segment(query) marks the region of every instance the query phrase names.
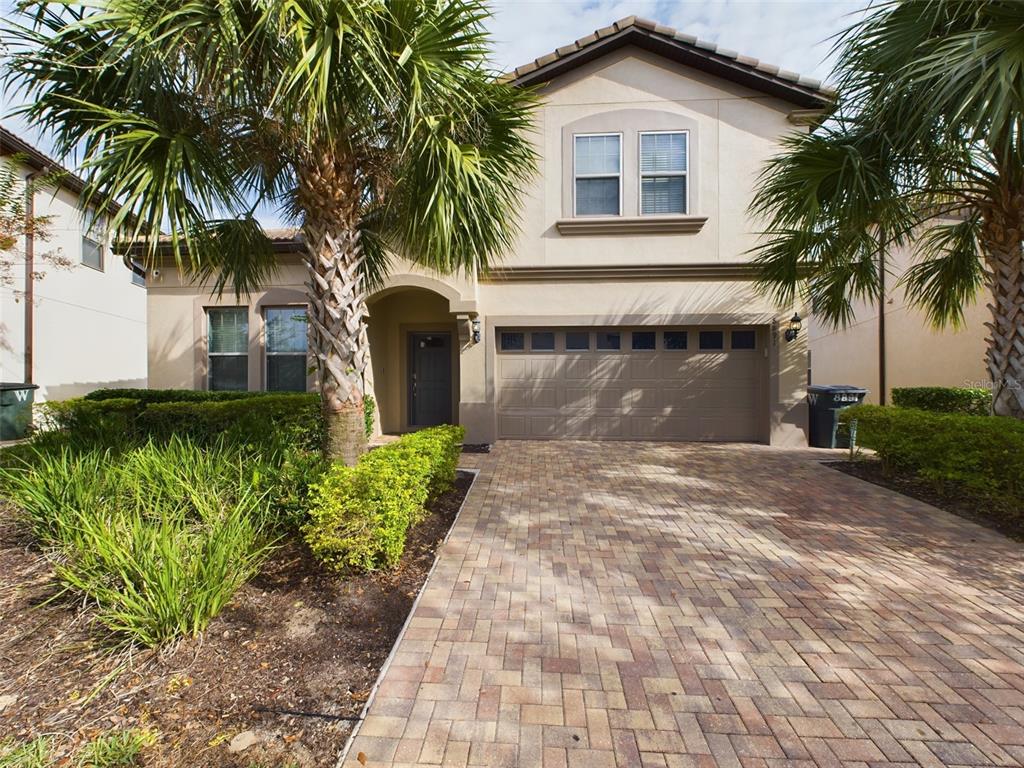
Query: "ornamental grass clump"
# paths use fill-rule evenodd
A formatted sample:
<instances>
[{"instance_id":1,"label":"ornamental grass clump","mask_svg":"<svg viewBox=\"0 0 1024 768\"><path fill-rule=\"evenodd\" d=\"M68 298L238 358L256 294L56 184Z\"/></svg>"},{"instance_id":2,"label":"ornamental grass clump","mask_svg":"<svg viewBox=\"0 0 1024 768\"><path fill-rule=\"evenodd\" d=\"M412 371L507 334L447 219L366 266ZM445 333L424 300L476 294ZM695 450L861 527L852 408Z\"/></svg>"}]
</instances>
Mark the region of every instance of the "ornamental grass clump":
<instances>
[{"instance_id":1,"label":"ornamental grass clump","mask_svg":"<svg viewBox=\"0 0 1024 768\"><path fill-rule=\"evenodd\" d=\"M175 437L164 444L150 442L122 453L96 448L79 451L70 447L37 455L0 471L0 484L5 495L20 509L20 517L51 559L57 579L65 591L84 596L92 605L96 619L120 642L154 646L201 632L243 583L255 574L273 545L273 503L259 474L273 471L257 457L225 444L202 447Z\"/></svg>"}]
</instances>

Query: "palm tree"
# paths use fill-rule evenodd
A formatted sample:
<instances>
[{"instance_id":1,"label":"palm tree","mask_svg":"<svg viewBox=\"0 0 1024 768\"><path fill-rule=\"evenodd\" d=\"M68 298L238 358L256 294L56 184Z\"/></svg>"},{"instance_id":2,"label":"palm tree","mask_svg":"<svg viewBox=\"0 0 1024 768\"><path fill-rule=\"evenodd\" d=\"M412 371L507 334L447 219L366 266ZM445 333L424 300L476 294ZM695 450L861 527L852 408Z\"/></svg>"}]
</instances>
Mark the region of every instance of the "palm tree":
<instances>
[{"instance_id":1,"label":"palm tree","mask_svg":"<svg viewBox=\"0 0 1024 768\"><path fill-rule=\"evenodd\" d=\"M900 280L909 300L925 311L933 325L963 325L963 308L986 284L992 296L986 362L993 382L995 413L1024 418L1024 77L1024 4L1013 0L900 0L882 4L839 37L837 72L838 98L819 130L788 139L783 153L766 164L752 210L767 221L765 237L757 251L762 287L787 303L800 291L820 316L838 326L851 320L853 299L878 299L885 283L885 252L900 245L914 249L917 261Z\"/></svg>"},{"instance_id":2,"label":"palm tree","mask_svg":"<svg viewBox=\"0 0 1024 768\"><path fill-rule=\"evenodd\" d=\"M22 3L22 21L7 30L14 55L8 78L31 97L24 115L54 135L59 153L80 153L86 201L117 199L123 206L111 223L152 262L168 249L180 267L196 279L209 281L214 291L248 292L268 282L274 267L271 245L254 212L273 205L301 224L308 270L309 334L325 414L326 453L350 463L365 449L363 399L369 354L365 324L367 291L386 274L392 257L400 256L443 273L486 267L508 247L515 232L519 190L536 163L526 132L531 123L532 95L495 78L487 63L486 8L477 0L194 0L185 2L102 0L86 8L59 2Z\"/></svg>"}]
</instances>

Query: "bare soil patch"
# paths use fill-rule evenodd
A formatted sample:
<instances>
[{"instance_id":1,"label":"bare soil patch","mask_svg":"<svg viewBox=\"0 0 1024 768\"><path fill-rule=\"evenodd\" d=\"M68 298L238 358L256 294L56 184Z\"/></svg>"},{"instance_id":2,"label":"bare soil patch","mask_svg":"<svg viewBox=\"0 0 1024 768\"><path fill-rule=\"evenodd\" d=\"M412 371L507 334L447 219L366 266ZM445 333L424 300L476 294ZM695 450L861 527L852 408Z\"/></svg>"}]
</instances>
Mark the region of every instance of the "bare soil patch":
<instances>
[{"instance_id":1,"label":"bare soil patch","mask_svg":"<svg viewBox=\"0 0 1024 768\"><path fill-rule=\"evenodd\" d=\"M852 461L825 462L827 466L926 503L1018 540L1024 541L1024 510L1000 509L989 501L959 488L948 486L938 489L934 484L911 473L896 473L889 477L883 473L881 461L872 458Z\"/></svg>"},{"instance_id":2,"label":"bare soil patch","mask_svg":"<svg viewBox=\"0 0 1024 768\"><path fill-rule=\"evenodd\" d=\"M63 597L47 602L56 592L49 564L12 522L9 509L0 514L0 739L22 740L53 733L66 749L99 731L115 727L147 727L158 731L159 743L146 753L145 766L307 767L333 765L407 616L472 481L472 474L459 472L455 489L432 504L427 518L413 530L398 568L394 572L343 577L322 568L299 541L290 541L275 552L255 580L243 586L202 637L160 651L111 652L88 619L88 610Z\"/></svg>"}]
</instances>

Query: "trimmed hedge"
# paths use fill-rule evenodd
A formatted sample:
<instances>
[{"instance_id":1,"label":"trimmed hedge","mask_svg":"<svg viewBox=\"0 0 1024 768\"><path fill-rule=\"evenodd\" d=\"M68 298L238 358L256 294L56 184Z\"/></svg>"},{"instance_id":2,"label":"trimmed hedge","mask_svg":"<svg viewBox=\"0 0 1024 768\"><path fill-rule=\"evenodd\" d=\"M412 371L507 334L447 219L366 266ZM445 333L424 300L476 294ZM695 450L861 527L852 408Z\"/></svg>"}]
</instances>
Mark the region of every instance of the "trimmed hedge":
<instances>
[{"instance_id":1,"label":"trimmed hedge","mask_svg":"<svg viewBox=\"0 0 1024 768\"><path fill-rule=\"evenodd\" d=\"M990 390L982 388L922 387L894 388L891 393L894 406L946 413L958 413L982 416L990 415L992 400L992 394Z\"/></svg>"},{"instance_id":2,"label":"trimmed hedge","mask_svg":"<svg viewBox=\"0 0 1024 768\"><path fill-rule=\"evenodd\" d=\"M442 426L419 431L364 454L353 467L336 464L329 469L322 481L311 489L309 504L310 521L304 528L305 538L315 556L327 565L337 570L352 569L366 571L395 567L403 552L409 529L423 518L427 501L452 487L464 429L456 426Z\"/></svg>"},{"instance_id":3,"label":"trimmed hedge","mask_svg":"<svg viewBox=\"0 0 1024 768\"><path fill-rule=\"evenodd\" d=\"M262 397L206 402L154 402L143 409L137 417L138 430L143 434L158 440L169 439L172 435L187 436L200 443L208 443L224 435L233 442L260 444L286 434L300 447L310 450L318 450L322 443L321 410L318 395L305 393L285 394L274 393Z\"/></svg>"},{"instance_id":4,"label":"trimmed hedge","mask_svg":"<svg viewBox=\"0 0 1024 768\"><path fill-rule=\"evenodd\" d=\"M841 423L848 424L851 419L857 419L857 443L876 451L887 474L903 471L911 472L933 483L939 492L953 488L965 490L991 503L999 514L1018 519L1024 516L1024 422L1012 418L938 413L918 409L862 405L843 410L840 415Z\"/></svg>"},{"instance_id":5,"label":"trimmed hedge","mask_svg":"<svg viewBox=\"0 0 1024 768\"><path fill-rule=\"evenodd\" d=\"M167 440L176 435L207 443L225 436L232 442L259 444L279 441L283 435L298 447L318 451L322 443L322 418L318 395L309 393L242 393L192 392L184 390L99 390L82 398L40 404L44 424L67 432L77 439L106 442L115 445L134 439ZM111 393L130 393L137 397L106 397ZM219 397L223 394L242 395L242 397ZM171 400L184 394L187 400Z\"/></svg>"},{"instance_id":6,"label":"trimmed hedge","mask_svg":"<svg viewBox=\"0 0 1024 768\"><path fill-rule=\"evenodd\" d=\"M82 398L89 401L103 401L126 398L138 401L144 406L155 403L172 402L215 402L277 396L286 393L259 391L219 391L172 389L98 389L87 394Z\"/></svg>"}]
</instances>

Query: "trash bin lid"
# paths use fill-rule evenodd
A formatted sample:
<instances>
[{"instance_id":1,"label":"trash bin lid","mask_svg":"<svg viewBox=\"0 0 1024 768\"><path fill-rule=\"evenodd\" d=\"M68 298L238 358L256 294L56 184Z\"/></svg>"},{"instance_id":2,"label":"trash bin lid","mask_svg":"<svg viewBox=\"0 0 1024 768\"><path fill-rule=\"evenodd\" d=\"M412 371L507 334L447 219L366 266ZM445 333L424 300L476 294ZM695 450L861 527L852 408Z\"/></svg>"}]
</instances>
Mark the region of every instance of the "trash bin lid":
<instances>
[{"instance_id":1,"label":"trash bin lid","mask_svg":"<svg viewBox=\"0 0 1024 768\"><path fill-rule=\"evenodd\" d=\"M28 383L6 382L0 382L0 391L23 390L27 389L34 390L39 388L39 385Z\"/></svg>"},{"instance_id":2,"label":"trash bin lid","mask_svg":"<svg viewBox=\"0 0 1024 768\"><path fill-rule=\"evenodd\" d=\"M845 392L865 394L869 391L865 388L852 385L811 385L807 387L807 392L815 394L824 394Z\"/></svg>"}]
</instances>

